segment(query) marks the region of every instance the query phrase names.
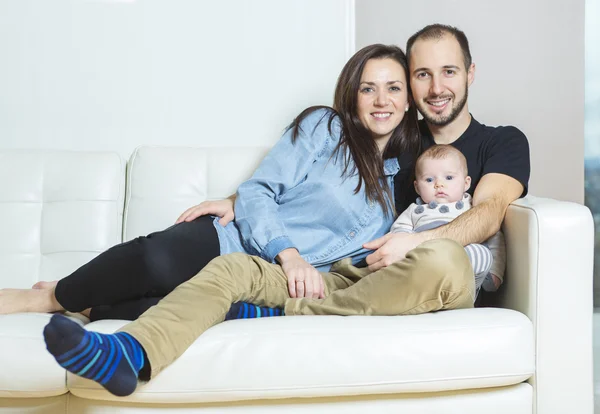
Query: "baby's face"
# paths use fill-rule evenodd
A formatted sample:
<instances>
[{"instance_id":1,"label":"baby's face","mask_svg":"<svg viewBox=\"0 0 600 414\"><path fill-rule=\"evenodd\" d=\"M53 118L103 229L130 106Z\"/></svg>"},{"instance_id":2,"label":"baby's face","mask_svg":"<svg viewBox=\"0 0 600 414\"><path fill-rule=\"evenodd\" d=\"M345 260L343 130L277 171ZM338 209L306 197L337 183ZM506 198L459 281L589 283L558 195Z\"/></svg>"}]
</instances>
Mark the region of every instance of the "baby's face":
<instances>
[{"instance_id":1,"label":"baby's face","mask_svg":"<svg viewBox=\"0 0 600 414\"><path fill-rule=\"evenodd\" d=\"M448 156L442 159L424 159L420 161L419 175L416 177L415 186L417 192L425 203L429 203L433 201L440 203L450 203L459 201L470 186L471 178L465 175L458 158L454 156Z\"/></svg>"}]
</instances>

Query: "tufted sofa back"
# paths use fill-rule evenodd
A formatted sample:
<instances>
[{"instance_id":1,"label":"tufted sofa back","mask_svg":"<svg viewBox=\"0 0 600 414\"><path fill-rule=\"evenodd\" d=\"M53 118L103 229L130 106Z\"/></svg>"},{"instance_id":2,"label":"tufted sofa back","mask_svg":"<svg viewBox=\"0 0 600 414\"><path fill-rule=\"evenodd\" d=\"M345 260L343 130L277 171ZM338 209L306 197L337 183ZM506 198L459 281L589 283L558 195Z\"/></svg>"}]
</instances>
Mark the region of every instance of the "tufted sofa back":
<instances>
[{"instance_id":1,"label":"tufted sofa back","mask_svg":"<svg viewBox=\"0 0 600 414\"><path fill-rule=\"evenodd\" d=\"M25 288L40 280L52 280L63 277L104 250L121 240L123 205L125 190L125 164L117 154L105 152L36 151L0 150L0 233L0 287Z\"/></svg>"},{"instance_id":2,"label":"tufted sofa back","mask_svg":"<svg viewBox=\"0 0 600 414\"><path fill-rule=\"evenodd\" d=\"M123 240L127 240L170 227L184 210L205 200L223 199L234 193L241 182L249 178L269 149L256 147L242 148L196 148L174 147L139 147L133 153L128 164Z\"/></svg>"},{"instance_id":3,"label":"tufted sofa back","mask_svg":"<svg viewBox=\"0 0 600 414\"><path fill-rule=\"evenodd\" d=\"M132 155L126 170L125 163L118 154L107 152L48 151L0 151L0 254L0 287L27 288L39 280L61 279L112 245L171 226L184 210L205 200L220 199L234 193L238 185L250 176L268 150L264 148L222 148L138 147Z\"/></svg>"}]
</instances>

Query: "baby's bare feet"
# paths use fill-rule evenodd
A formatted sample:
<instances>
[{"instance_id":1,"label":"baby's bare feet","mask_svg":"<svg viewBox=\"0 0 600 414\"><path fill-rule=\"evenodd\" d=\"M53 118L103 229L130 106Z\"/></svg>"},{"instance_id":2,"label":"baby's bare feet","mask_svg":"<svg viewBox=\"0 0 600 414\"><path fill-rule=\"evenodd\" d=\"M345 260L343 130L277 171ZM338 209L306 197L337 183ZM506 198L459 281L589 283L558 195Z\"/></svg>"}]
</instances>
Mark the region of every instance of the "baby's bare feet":
<instances>
[{"instance_id":1,"label":"baby's bare feet","mask_svg":"<svg viewBox=\"0 0 600 414\"><path fill-rule=\"evenodd\" d=\"M24 312L55 312L64 310L56 300L54 296L54 289L0 289L0 314L8 314Z\"/></svg>"}]
</instances>

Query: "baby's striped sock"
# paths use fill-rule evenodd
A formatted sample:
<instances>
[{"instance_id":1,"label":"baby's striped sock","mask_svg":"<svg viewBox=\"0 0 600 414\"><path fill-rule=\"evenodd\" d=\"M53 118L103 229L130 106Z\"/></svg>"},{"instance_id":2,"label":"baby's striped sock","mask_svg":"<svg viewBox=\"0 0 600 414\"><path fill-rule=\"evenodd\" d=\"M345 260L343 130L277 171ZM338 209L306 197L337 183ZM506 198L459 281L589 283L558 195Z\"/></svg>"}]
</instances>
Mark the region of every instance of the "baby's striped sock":
<instances>
[{"instance_id":1,"label":"baby's striped sock","mask_svg":"<svg viewBox=\"0 0 600 414\"><path fill-rule=\"evenodd\" d=\"M138 341L129 334L122 332L110 335L87 331L78 324L61 315L55 314L45 328L43 333L48 350L62 367L75 374L97 382L113 394L119 396L126 396L132 394L136 389L139 371L144 365L145 353Z\"/></svg>"},{"instance_id":2,"label":"baby's striped sock","mask_svg":"<svg viewBox=\"0 0 600 414\"><path fill-rule=\"evenodd\" d=\"M262 307L248 303L244 302L235 302L231 307L229 311L226 315L225 320L240 319L244 319L265 317L282 316L284 315L283 309L279 308Z\"/></svg>"}]
</instances>

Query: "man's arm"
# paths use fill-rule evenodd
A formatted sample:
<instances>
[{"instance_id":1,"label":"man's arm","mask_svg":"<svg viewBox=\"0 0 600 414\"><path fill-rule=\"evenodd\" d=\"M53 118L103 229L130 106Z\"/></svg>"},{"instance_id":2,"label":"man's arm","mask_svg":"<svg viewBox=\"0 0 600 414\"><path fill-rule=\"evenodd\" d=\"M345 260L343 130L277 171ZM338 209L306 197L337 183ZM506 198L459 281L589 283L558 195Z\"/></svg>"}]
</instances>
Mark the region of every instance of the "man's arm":
<instances>
[{"instance_id":1,"label":"man's arm","mask_svg":"<svg viewBox=\"0 0 600 414\"><path fill-rule=\"evenodd\" d=\"M446 238L454 240L463 246L472 243L480 243L493 235L499 230L508 206L523 194L523 185L517 180L505 174L489 173L482 177L475 190L473 200L473 208L461 215L446 225L425 232L409 234L403 233L391 233L381 238L365 244L363 247L377 251L366 257L366 261L372 271L378 270L404 258L406 253L425 241L442 238Z\"/></svg>"},{"instance_id":2,"label":"man's arm","mask_svg":"<svg viewBox=\"0 0 600 414\"><path fill-rule=\"evenodd\" d=\"M499 231L508 206L523 193L523 185L515 179L503 174L491 173L483 176L475 190L473 200L473 208L462 214L446 225L419 234L423 237L421 242L432 239L445 238L451 239L465 246L472 243L481 243Z\"/></svg>"}]
</instances>

